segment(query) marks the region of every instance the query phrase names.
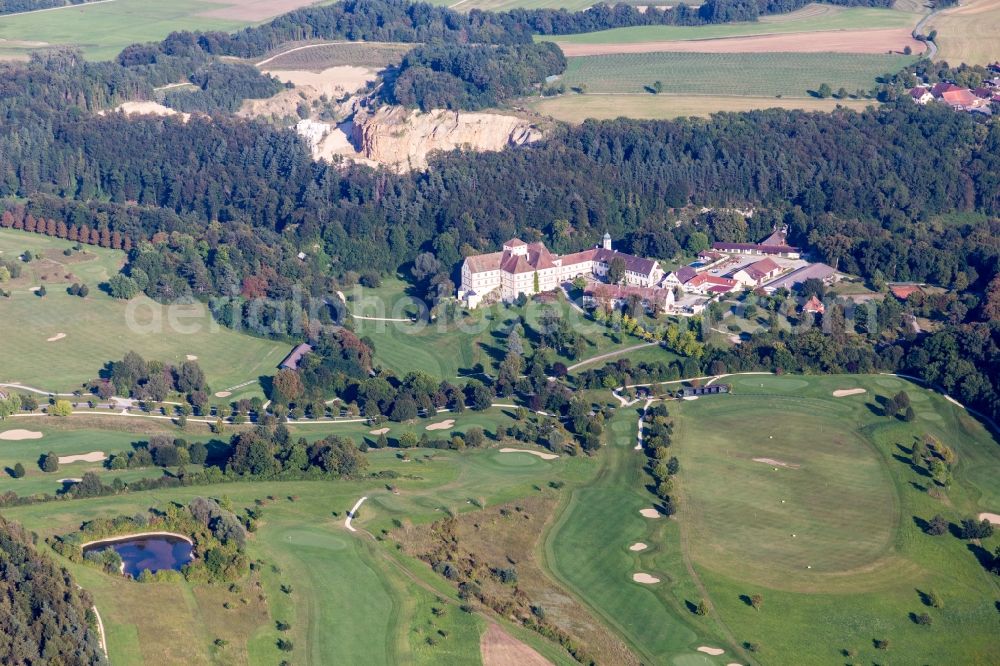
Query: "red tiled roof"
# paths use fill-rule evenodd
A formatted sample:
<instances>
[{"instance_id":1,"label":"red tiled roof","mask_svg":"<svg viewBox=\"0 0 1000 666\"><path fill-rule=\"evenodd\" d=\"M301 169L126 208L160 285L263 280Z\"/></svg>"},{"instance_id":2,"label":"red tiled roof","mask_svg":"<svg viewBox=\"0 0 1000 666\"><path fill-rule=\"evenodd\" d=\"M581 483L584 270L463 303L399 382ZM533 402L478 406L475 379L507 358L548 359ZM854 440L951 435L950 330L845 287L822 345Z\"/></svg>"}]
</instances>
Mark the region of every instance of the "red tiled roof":
<instances>
[{"instance_id":1,"label":"red tiled roof","mask_svg":"<svg viewBox=\"0 0 1000 666\"><path fill-rule=\"evenodd\" d=\"M815 294L803 305L803 311L813 313L824 313L826 309L824 305Z\"/></svg>"},{"instance_id":2,"label":"red tiled roof","mask_svg":"<svg viewBox=\"0 0 1000 666\"><path fill-rule=\"evenodd\" d=\"M971 92L978 97L983 99L987 99L991 98L993 94L993 89L986 87L978 87Z\"/></svg>"},{"instance_id":3,"label":"red tiled roof","mask_svg":"<svg viewBox=\"0 0 1000 666\"><path fill-rule=\"evenodd\" d=\"M621 258L624 262L627 271L643 275L648 275L653 269L657 262L653 260L647 259L602 248L596 248L594 256L595 260L609 265L615 258Z\"/></svg>"},{"instance_id":4,"label":"red tiled roof","mask_svg":"<svg viewBox=\"0 0 1000 666\"><path fill-rule=\"evenodd\" d=\"M772 273L777 270L780 270L781 266L768 257L752 264L751 267L752 268L766 274Z\"/></svg>"},{"instance_id":5,"label":"red tiled roof","mask_svg":"<svg viewBox=\"0 0 1000 666\"><path fill-rule=\"evenodd\" d=\"M968 89L947 90L941 94L941 98L950 105L957 106L969 106L977 102L978 98Z\"/></svg>"},{"instance_id":6,"label":"red tiled roof","mask_svg":"<svg viewBox=\"0 0 1000 666\"><path fill-rule=\"evenodd\" d=\"M706 273L700 273L684 284L685 286L698 287L705 284L709 284L713 287L726 287L730 290L735 288L737 284L735 280L713 276Z\"/></svg>"},{"instance_id":7,"label":"red tiled roof","mask_svg":"<svg viewBox=\"0 0 1000 666\"><path fill-rule=\"evenodd\" d=\"M516 237L504 243L504 247L519 247L527 245L524 241Z\"/></svg>"},{"instance_id":8,"label":"red tiled roof","mask_svg":"<svg viewBox=\"0 0 1000 666\"><path fill-rule=\"evenodd\" d=\"M918 99L929 92L927 88L923 87L916 87L909 90L909 94L913 99Z\"/></svg>"},{"instance_id":9,"label":"red tiled roof","mask_svg":"<svg viewBox=\"0 0 1000 666\"><path fill-rule=\"evenodd\" d=\"M946 92L962 90L963 89L953 83L945 82L940 82L935 84L931 90L931 92L934 97L941 97Z\"/></svg>"}]
</instances>

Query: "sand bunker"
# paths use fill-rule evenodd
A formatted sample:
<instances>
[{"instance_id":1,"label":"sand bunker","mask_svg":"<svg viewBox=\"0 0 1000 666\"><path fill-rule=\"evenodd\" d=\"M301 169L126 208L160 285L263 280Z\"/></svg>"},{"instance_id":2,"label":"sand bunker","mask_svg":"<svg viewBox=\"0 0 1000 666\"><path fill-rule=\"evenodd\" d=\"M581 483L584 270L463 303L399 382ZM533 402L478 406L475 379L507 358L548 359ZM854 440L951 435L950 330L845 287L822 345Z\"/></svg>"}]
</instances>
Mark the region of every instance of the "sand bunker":
<instances>
[{"instance_id":1,"label":"sand bunker","mask_svg":"<svg viewBox=\"0 0 1000 666\"><path fill-rule=\"evenodd\" d=\"M698 396L687 396L682 398L684 399L682 400L693 401L698 399Z\"/></svg>"},{"instance_id":2,"label":"sand bunker","mask_svg":"<svg viewBox=\"0 0 1000 666\"><path fill-rule=\"evenodd\" d=\"M1000 514L990 513L985 512L978 514L979 520L988 520L992 524L996 525L1000 525Z\"/></svg>"},{"instance_id":3,"label":"sand bunker","mask_svg":"<svg viewBox=\"0 0 1000 666\"><path fill-rule=\"evenodd\" d=\"M859 388L855 388L853 389L842 389L833 391L832 394L835 397L844 397L856 395L865 394L867 389Z\"/></svg>"},{"instance_id":4,"label":"sand bunker","mask_svg":"<svg viewBox=\"0 0 1000 666\"><path fill-rule=\"evenodd\" d=\"M643 517L650 518L659 518L661 515L657 509L653 508L640 509L640 513Z\"/></svg>"},{"instance_id":5,"label":"sand bunker","mask_svg":"<svg viewBox=\"0 0 1000 666\"><path fill-rule=\"evenodd\" d=\"M791 469L799 469L801 465L788 463L778 460L767 458L754 458L753 461L770 465L780 467Z\"/></svg>"},{"instance_id":6,"label":"sand bunker","mask_svg":"<svg viewBox=\"0 0 1000 666\"><path fill-rule=\"evenodd\" d=\"M12 429L0 433L0 440L13 441L29 440L42 438L43 434L40 432L21 429Z\"/></svg>"},{"instance_id":7,"label":"sand bunker","mask_svg":"<svg viewBox=\"0 0 1000 666\"><path fill-rule=\"evenodd\" d=\"M452 419L448 419L443 421L426 426L425 429L429 431L446 430L454 426L456 420Z\"/></svg>"},{"instance_id":8,"label":"sand bunker","mask_svg":"<svg viewBox=\"0 0 1000 666\"><path fill-rule=\"evenodd\" d=\"M78 483L82 481L82 478L63 478L58 480L59 483Z\"/></svg>"},{"instance_id":9,"label":"sand bunker","mask_svg":"<svg viewBox=\"0 0 1000 666\"><path fill-rule=\"evenodd\" d=\"M370 81L374 81L377 77L377 70L373 68L350 66L335 66L319 72L315 72L304 70L262 70L266 73L286 83L291 83L297 87L311 87L319 94L334 98L338 97L346 93L352 93L363 87Z\"/></svg>"},{"instance_id":10,"label":"sand bunker","mask_svg":"<svg viewBox=\"0 0 1000 666\"><path fill-rule=\"evenodd\" d=\"M58 459L59 464L68 464L78 462L99 462L105 460L107 456L103 451L94 451L85 454L81 454L65 456L60 456Z\"/></svg>"},{"instance_id":11,"label":"sand bunker","mask_svg":"<svg viewBox=\"0 0 1000 666\"><path fill-rule=\"evenodd\" d=\"M221 392L216 392L214 395L219 398L224 398L228 397L232 395L232 393L228 391L219 391Z\"/></svg>"},{"instance_id":12,"label":"sand bunker","mask_svg":"<svg viewBox=\"0 0 1000 666\"><path fill-rule=\"evenodd\" d=\"M196 355L187 354L186 356L186 360L190 361L194 361L198 360L198 356Z\"/></svg>"},{"instance_id":13,"label":"sand bunker","mask_svg":"<svg viewBox=\"0 0 1000 666\"><path fill-rule=\"evenodd\" d=\"M376 435L380 435L388 433L391 429L387 427L385 427L377 429L371 430L370 429L369 434Z\"/></svg>"},{"instance_id":14,"label":"sand bunker","mask_svg":"<svg viewBox=\"0 0 1000 666\"><path fill-rule=\"evenodd\" d=\"M539 451L511 448L502 448L498 451L502 453L525 453L539 457L545 460L555 459L559 457L557 454L547 453Z\"/></svg>"},{"instance_id":15,"label":"sand bunker","mask_svg":"<svg viewBox=\"0 0 1000 666\"><path fill-rule=\"evenodd\" d=\"M628 549L633 552L642 551L648 548L647 544L639 542L632 544Z\"/></svg>"},{"instance_id":16,"label":"sand bunker","mask_svg":"<svg viewBox=\"0 0 1000 666\"><path fill-rule=\"evenodd\" d=\"M731 53L760 53L783 52L813 53L826 52L858 54L863 53L883 54L890 50L902 52L908 45L914 53L922 53L926 45L913 39L910 29L902 28L861 30L844 31L840 30L762 35L696 40L681 40L629 43L602 43L592 44L556 42L566 57L588 56L614 54L664 52Z\"/></svg>"},{"instance_id":17,"label":"sand bunker","mask_svg":"<svg viewBox=\"0 0 1000 666\"><path fill-rule=\"evenodd\" d=\"M697 651L714 656L716 656L724 654L725 650L719 648L715 648L706 646L701 646L697 648Z\"/></svg>"},{"instance_id":18,"label":"sand bunker","mask_svg":"<svg viewBox=\"0 0 1000 666\"><path fill-rule=\"evenodd\" d=\"M645 573L634 573L632 577L634 581L643 584L652 584L659 583L660 579Z\"/></svg>"},{"instance_id":19,"label":"sand bunker","mask_svg":"<svg viewBox=\"0 0 1000 666\"><path fill-rule=\"evenodd\" d=\"M66 334L61 332L51 337L47 338L46 342L52 342L60 340L65 338Z\"/></svg>"}]
</instances>

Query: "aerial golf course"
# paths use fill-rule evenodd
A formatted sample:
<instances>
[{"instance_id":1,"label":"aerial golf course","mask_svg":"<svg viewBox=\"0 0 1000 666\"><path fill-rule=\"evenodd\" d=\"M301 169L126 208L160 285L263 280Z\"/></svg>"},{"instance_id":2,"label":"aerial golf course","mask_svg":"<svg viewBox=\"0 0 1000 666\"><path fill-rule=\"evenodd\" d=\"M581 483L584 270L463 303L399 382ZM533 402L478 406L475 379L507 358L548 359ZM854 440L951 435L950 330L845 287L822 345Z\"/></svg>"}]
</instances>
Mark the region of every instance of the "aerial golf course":
<instances>
[{"instance_id":1,"label":"aerial golf course","mask_svg":"<svg viewBox=\"0 0 1000 666\"><path fill-rule=\"evenodd\" d=\"M552 663L575 663L560 646L484 608L465 609L452 584L410 553L406 531L451 517L479 524L499 506L541 511L531 562L517 565L525 572L535 567L573 601L645 663L679 664L782 663L775 655L797 654L798 663L826 663L843 658L894 663L989 663L998 592L995 578L977 562L977 552L992 551L999 539L965 540L954 533L963 519L1000 508L1000 453L982 424L939 395L893 376L780 377L752 375L732 377L733 394L669 402L682 501L675 517L639 513L656 505L642 454L634 449L640 403L618 407L606 430L606 445L594 455L550 457L499 451L501 440L475 450L386 449L369 451L369 478L351 481L237 482L5 508L6 514L44 537L69 531L96 516L126 514L203 495L225 499L237 508L262 503L263 518L247 544L254 566L250 579L232 586L135 582L70 563L80 583L93 593L104 620L113 663L149 663L159 655L194 663L275 663L284 657L275 642L282 635L294 642L295 655L314 664L336 656L360 663L478 663L480 638L492 622ZM950 487L938 487L910 463L912 442L929 434L946 444L958 455ZM911 422L884 417L879 407L890 395L906 390L917 417ZM362 424L292 426L293 434L314 437L339 427L362 441ZM513 420L513 413L500 410L490 418L468 414L489 431ZM935 513L950 521L951 533L931 537L923 528ZM37 449L56 448L73 433L47 429ZM615 404L608 391L587 393L597 407ZM351 530L344 526L348 511L361 496L367 498L357 511ZM559 604L545 608L552 622L564 621ZM15 490L24 479L3 479L0 490ZM381 470L399 474L389 482L371 476ZM521 585L533 595L539 584L526 576ZM928 625L914 620L923 613L933 618Z\"/></svg>"}]
</instances>

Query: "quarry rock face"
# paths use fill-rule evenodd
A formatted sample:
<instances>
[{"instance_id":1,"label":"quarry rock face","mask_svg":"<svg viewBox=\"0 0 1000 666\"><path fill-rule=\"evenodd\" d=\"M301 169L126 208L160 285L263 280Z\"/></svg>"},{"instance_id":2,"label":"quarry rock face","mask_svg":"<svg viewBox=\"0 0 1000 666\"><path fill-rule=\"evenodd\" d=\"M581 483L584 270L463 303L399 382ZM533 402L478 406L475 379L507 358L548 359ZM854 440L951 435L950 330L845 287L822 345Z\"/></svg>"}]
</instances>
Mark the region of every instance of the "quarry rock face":
<instances>
[{"instance_id":1,"label":"quarry rock face","mask_svg":"<svg viewBox=\"0 0 1000 666\"><path fill-rule=\"evenodd\" d=\"M425 168L430 152L460 149L483 151L495 151L536 141L542 137L542 132L533 123L518 117L492 113L460 112L445 110L435 110L425 113L400 107L384 106L374 111L359 109L349 127L350 141L361 158L389 166L400 171Z\"/></svg>"}]
</instances>

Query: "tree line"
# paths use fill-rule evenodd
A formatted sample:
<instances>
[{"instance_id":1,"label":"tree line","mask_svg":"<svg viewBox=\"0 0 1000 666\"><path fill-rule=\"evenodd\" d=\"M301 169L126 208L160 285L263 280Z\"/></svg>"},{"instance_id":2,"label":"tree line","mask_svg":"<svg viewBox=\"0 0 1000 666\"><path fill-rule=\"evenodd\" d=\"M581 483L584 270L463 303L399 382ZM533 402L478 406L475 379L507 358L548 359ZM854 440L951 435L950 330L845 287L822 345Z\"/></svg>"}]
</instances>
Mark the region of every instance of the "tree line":
<instances>
[{"instance_id":1,"label":"tree line","mask_svg":"<svg viewBox=\"0 0 1000 666\"><path fill-rule=\"evenodd\" d=\"M28 12L46 9L84 4L92 0L0 0L0 15L7 14Z\"/></svg>"}]
</instances>

